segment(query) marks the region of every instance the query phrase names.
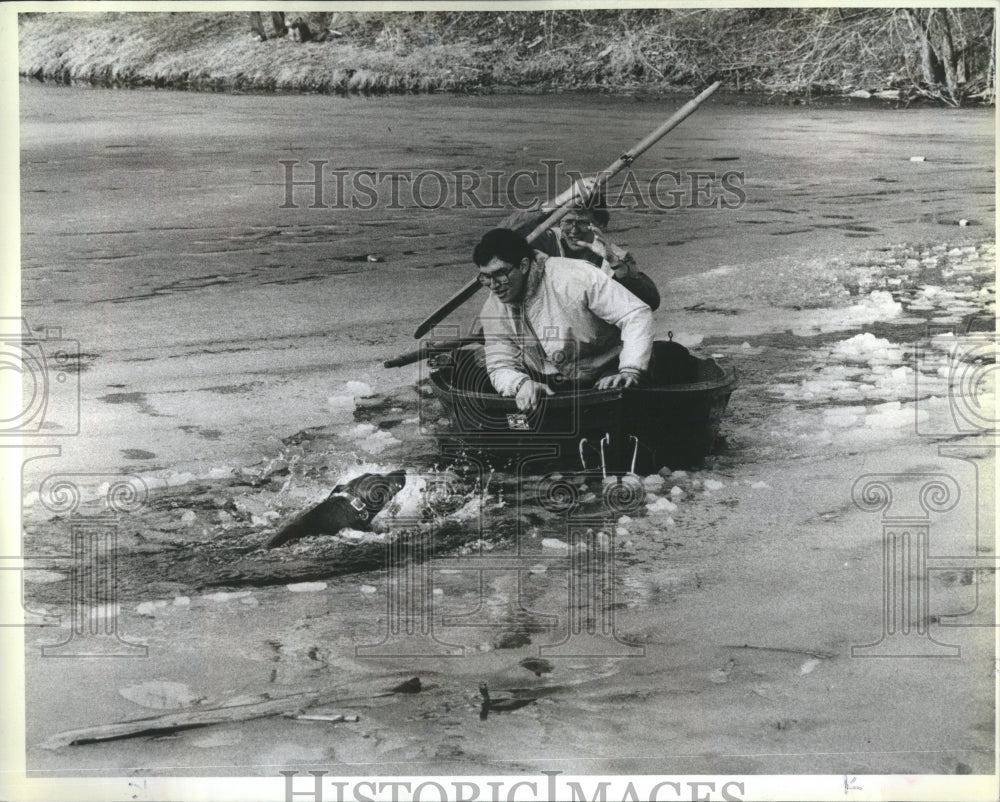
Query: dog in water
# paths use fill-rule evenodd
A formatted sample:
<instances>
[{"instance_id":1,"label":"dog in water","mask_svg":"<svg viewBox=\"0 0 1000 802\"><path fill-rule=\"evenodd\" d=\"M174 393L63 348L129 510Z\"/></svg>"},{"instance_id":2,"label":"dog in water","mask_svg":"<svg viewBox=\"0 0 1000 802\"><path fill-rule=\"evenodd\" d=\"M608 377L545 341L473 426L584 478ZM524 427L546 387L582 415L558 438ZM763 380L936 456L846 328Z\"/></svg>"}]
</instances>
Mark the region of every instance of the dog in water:
<instances>
[{"instance_id":1,"label":"dog in water","mask_svg":"<svg viewBox=\"0 0 1000 802\"><path fill-rule=\"evenodd\" d=\"M326 500L296 518L270 538L264 547L270 549L304 537L325 534L334 534L345 528L368 530L372 520L406 484L406 473L402 469L386 474L366 473L334 488Z\"/></svg>"}]
</instances>

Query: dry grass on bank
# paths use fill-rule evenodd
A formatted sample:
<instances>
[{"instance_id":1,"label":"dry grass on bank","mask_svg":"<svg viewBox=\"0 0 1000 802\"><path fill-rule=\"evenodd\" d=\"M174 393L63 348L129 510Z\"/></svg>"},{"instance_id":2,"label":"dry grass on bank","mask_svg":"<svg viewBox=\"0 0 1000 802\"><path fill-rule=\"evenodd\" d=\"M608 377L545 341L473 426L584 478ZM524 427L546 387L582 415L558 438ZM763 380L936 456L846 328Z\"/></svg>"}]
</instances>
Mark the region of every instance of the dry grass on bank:
<instances>
[{"instance_id":1,"label":"dry grass on bank","mask_svg":"<svg viewBox=\"0 0 1000 802\"><path fill-rule=\"evenodd\" d=\"M270 20L264 26L265 42L252 32L250 13L37 13L20 15L20 71L23 76L65 82L219 90L352 92L492 91L500 88L521 90L678 91L721 79L730 90L802 95L884 91L898 94L902 101L922 96L957 106L964 102L994 102L993 16L990 10L832 9L770 9L496 12L306 13L301 17L324 41L295 42L290 35L275 36Z\"/></svg>"},{"instance_id":2,"label":"dry grass on bank","mask_svg":"<svg viewBox=\"0 0 1000 802\"><path fill-rule=\"evenodd\" d=\"M453 49L439 45L404 53L393 50L373 49L342 40L302 44L286 37L260 42L251 35L245 14L142 14L131 13L102 15L82 14L45 15L24 21L21 26L20 71L25 76L65 82L200 89L288 90L334 92L394 92L467 89L479 75L471 57L457 58Z\"/></svg>"}]
</instances>

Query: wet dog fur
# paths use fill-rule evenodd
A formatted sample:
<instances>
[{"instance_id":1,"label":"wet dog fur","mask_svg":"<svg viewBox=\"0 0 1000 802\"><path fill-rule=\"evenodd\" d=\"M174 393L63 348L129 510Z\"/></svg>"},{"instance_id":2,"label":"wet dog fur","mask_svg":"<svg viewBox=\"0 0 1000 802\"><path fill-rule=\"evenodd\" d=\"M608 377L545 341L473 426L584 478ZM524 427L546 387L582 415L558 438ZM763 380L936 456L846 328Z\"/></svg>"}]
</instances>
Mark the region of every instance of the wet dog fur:
<instances>
[{"instance_id":1,"label":"wet dog fur","mask_svg":"<svg viewBox=\"0 0 1000 802\"><path fill-rule=\"evenodd\" d=\"M385 474L366 473L334 488L326 500L297 517L271 537L264 546L271 549L304 537L326 534L334 534L345 528L369 530L372 518L407 484L405 471L400 470Z\"/></svg>"}]
</instances>

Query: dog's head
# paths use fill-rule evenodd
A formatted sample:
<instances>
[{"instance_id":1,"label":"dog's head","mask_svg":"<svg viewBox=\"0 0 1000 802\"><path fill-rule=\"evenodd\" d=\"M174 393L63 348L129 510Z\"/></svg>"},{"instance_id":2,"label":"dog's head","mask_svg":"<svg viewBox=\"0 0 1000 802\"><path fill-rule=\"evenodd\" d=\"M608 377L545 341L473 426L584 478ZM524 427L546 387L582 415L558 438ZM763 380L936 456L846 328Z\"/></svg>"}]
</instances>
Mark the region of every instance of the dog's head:
<instances>
[{"instance_id":1,"label":"dog's head","mask_svg":"<svg viewBox=\"0 0 1000 802\"><path fill-rule=\"evenodd\" d=\"M330 496L349 494L362 503L371 516L377 513L406 485L406 474L404 470L399 470L386 474L365 473L343 484L336 485Z\"/></svg>"}]
</instances>

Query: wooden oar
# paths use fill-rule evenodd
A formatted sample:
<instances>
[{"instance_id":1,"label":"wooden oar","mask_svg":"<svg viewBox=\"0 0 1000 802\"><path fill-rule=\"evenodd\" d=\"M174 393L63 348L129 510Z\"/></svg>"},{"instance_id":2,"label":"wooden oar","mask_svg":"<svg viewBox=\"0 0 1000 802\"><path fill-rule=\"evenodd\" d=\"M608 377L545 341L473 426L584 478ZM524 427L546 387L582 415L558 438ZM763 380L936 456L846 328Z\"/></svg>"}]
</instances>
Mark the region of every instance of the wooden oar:
<instances>
[{"instance_id":1,"label":"wooden oar","mask_svg":"<svg viewBox=\"0 0 1000 802\"><path fill-rule=\"evenodd\" d=\"M616 174L632 164L632 162L697 109L722 83L717 81L683 106L658 128L630 150L624 153L614 162L596 176L593 187L589 189L588 197L598 192ZM419 325L414 336L420 338L477 292L482 285L477 278L471 280ZM557 209L527 236L528 243L532 242L557 223L581 200L581 196L571 192L568 201Z\"/></svg>"},{"instance_id":2,"label":"wooden oar","mask_svg":"<svg viewBox=\"0 0 1000 802\"><path fill-rule=\"evenodd\" d=\"M473 343L484 343L484 338L482 331L475 335L454 340L436 342L422 343L420 348L385 361L382 365L386 368L400 367L411 364L432 355L443 354Z\"/></svg>"}]
</instances>

